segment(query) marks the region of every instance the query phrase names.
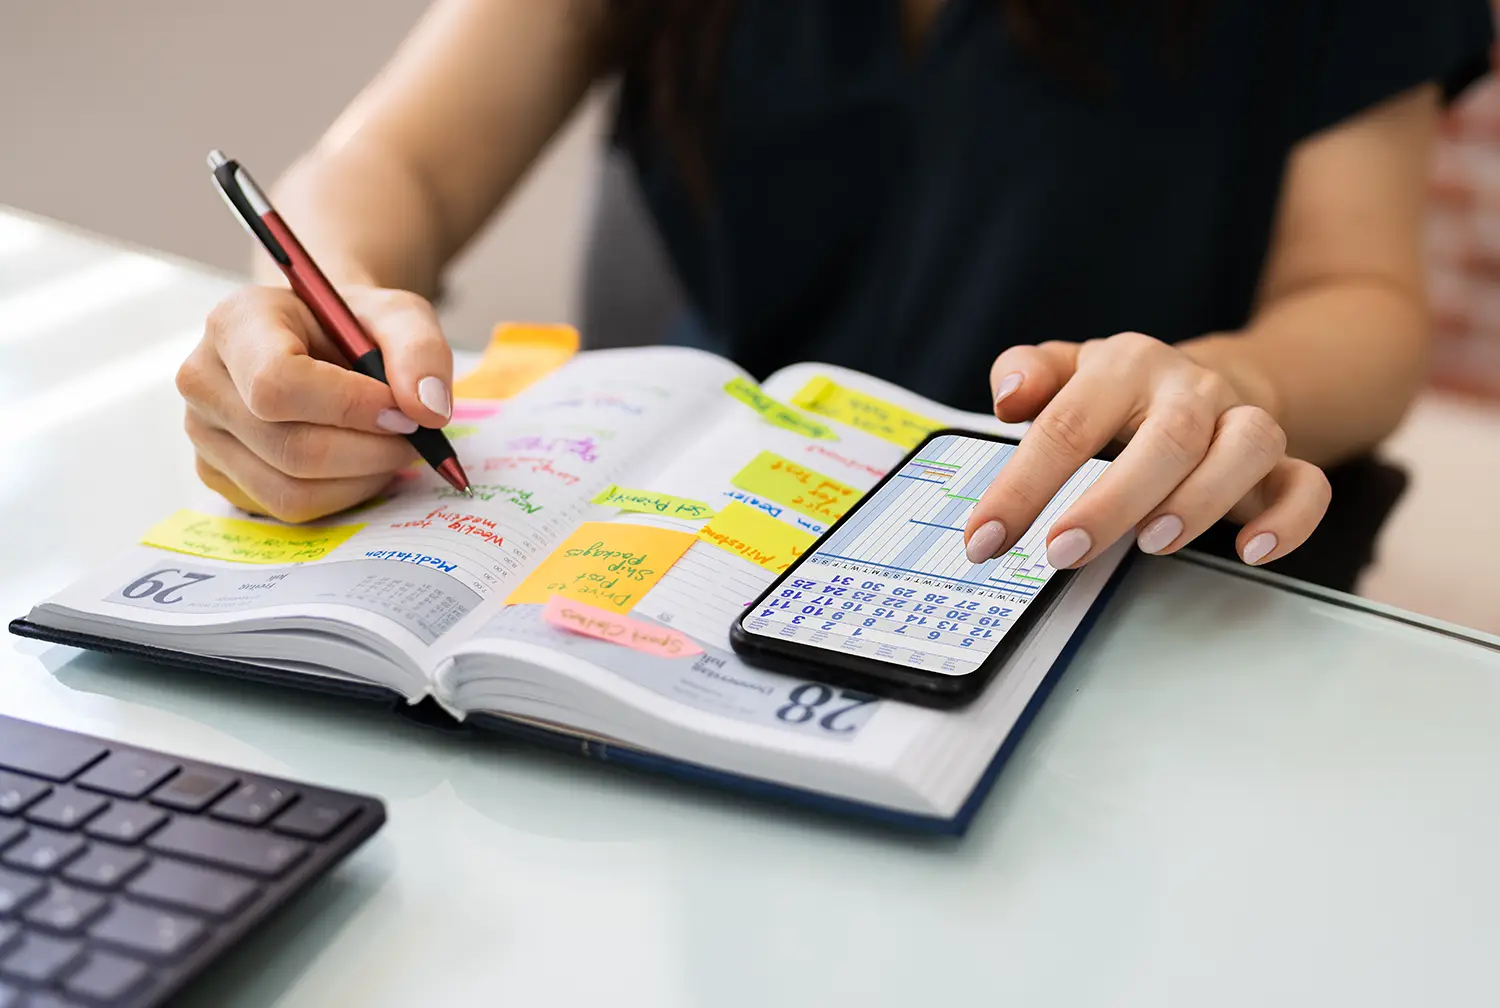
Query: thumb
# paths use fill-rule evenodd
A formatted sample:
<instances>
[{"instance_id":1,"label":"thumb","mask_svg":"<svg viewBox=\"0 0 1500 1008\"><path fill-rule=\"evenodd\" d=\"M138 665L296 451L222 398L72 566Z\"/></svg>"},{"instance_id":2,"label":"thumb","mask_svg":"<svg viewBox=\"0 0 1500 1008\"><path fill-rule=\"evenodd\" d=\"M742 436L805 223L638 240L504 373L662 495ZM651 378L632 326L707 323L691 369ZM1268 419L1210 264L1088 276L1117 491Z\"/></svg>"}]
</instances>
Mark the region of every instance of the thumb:
<instances>
[{"instance_id":1,"label":"thumb","mask_svg":"<svg viewBox=\"0 0 1500 1008\"><path fill-rule=\"evenodd\" d=\"M1002 421L1014 423L1034 419L1075 373L1079 345L1058 341L1050 341L1036 345L1015 346L997 356L991 370L991 389L995 399L995 414Z\"/></svg>"},{"instance_id":2,"label":"thumb","mask_svg":"<svg viewBox=\"0 0 1500 1008\"><path fill-rule=\"evenodd\" d=\"M400 410L423 427L442 427L452 415L452 384L453 356L431 303L416 295L403 291L375 290L358 305L352 306L381 350L388 381Z\"/></svg>"}]
</instances>

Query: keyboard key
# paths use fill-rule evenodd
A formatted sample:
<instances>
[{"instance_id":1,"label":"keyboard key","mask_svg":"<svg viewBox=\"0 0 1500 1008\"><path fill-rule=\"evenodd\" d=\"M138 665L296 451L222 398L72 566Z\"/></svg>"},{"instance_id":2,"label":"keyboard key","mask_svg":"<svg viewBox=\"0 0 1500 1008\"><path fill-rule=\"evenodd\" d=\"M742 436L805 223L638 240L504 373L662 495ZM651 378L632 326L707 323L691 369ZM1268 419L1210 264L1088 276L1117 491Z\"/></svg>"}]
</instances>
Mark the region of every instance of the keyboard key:
<instances>
[{"instance_id":1,"label":"keyboard key","mask_svg":"<svg viewBox=\"0 0 1500 1008\"><path fill-rule=\"evenodd\" d=\"M277 877L307 854L308 844L295 840L204 820L177 818L147 841L147 846L160 852L182 856L197 861L271 877Z\"/></svg>"},{"instance_id":2,"label":"keyboard key","mask_svg":"<svg viewBox=\"0 0 1500 1008\"><path fill-rule=\"evenodd\" d=\"M7 914L17 910L41 894L45 887L45 883L37 878L0 868L0 914Z\"/></svg>"},{"instance_id":3,"label":"keyboard key","mask_svg":"<svg viewBox=\"0 0 1500 1008\"><path fill-rule=\"evenodd\" d=\"M272 829L308 839L321 840L328 838L347 821L357 808L357 804L346 799L320 796L311 796L304 799L273 822Z\"/></svg>"},{"instance_id":4,"label":"keyboard key","mask_svg":"<svg viewBox=\"0 0 1500 1008\"><path fill-rule=\"evenodd\" d=\"M167 814L160 810L144 805L125 802L117 802L103 814L89 823L84 831L92 837L128 844L137 843L167 820Z\"/></svg>"},{"instance_id":5,"label":"keyboard key","mask_svg":"<svg viewBox=\"0 0 1500 1008\"><path fill-rule=\"evenodd\" d=\"M6 850L0 857L9 866L37 872L48 873L64 864L80 853L86 844L79 836L34 827L26 837Z\"/></svg>"},{"instance_id":6,"label":"keyboard key","mask_svg":"<svg viewBox=\"0 0 1500 1008\"><path fill-rule=\"evenodd\" d=\"M38 934L26 934L20 944L0 961L0 973L23 982L40 985L50 983L78 958L84 946L78 941L58 939Z\"/></svg>"},{"instance_id":7,"label":"keyboard key","mask_svg":"<svg viewBox=\"0 0 1500 1008\"><path fill-rule=\"evenodd\" d=\"M0 982L0 1008L23 1008L23 995L19 989L8 984Z\"/></svg>"},{"instance_id":8,"label":"keyboard key","mask_svg":"<svg viewBox=\"0 0 1500 1008\"><path fill-rule=\"evenodd\" d=\"M146 979L148 970L144 964L135 960L104 952L91 952L85 962L68 977L64 985L66 992L93 1002L110 1003L122 1000L135 991Z\"/></svg>"},{"instance_id":9,"label":"keyboard key","mask_svg":"<svg viewBox=\"0 0 1500 1008\"><path fill-rule=\"evenodd\" d=\"M150 799L153 803L184 811L195 812L201 811L235 784L236 778L215 772L191 770L178 775L153 793Z\"/></svg>"},{"instance_id":10,"label":"keyboard key","mask_svg":"<svg viewBox=\"0 0 1500 1008\"><path fill-rule=\"evenodd\" d=\"M262 783L245 783L216 804L209 812L213 816L247 825L260 826L296 797L296 793L288 788Z\"/></svg>"},{"instance_id":11,"label":"keyboard key","mask_svg":"<svg viewBox=\"0 0 1500 1008\"><path fill-rule=\"evenodd\" d=\"M0 814L15 815L43 796L50 790L50 785L36 779L0 770Z\"/></svg>"},{"instance_id":12,"label":"keyboard key","mask_svg":"<svg viewBox=\"0 0 1500 1008\"><path fill-rule=\"evenodd\" d=\"M105 907L105 898L78 889L54 883L44 898L31 904L24 913L24 918L28 923L52 931L68 934L76 933L91 919L99 914Z\"/></svg>"},{"instance_id":13,"label":"keyboard key","mask_svg":"<svg viewBox=\"0 0 1500 1008\"><path fill-rule=\"evenodd\" d=\"M147 857L142 851L101 843L94 843L83 856L70 863L62 872L63 877L75 883L101 889L113 889L137 872L147 862Z\"/></svg>"},{"instance_id":14,"label":"keyboard key","mask_svg":"<svg viewBox=\"0 0 1500 1008\"><path fill-rule=\"evenodd\" d=\"M25 817L33 822L66 830L74 829L103 810L109 803L107 799L67 786L56 789L42 801L31 808Z\"/></svg>"},{"instance_id":15,"label":"keyboard key","mask_svg":"<svg viewBox=\"0 0 1500 1008\"><path fill-rule=\"evenodd\" d=\"M92 767L76 781L79 786L125 798L138 799L178 770L179 764L164 758L147 754L124 752L116 752Z\"/></svg>"},{"instance_id":16,"label":"keyboard key","mask_svg":"<svg viewBox=\"0 0 1500 1008\"><path fill-rule=\"evenodd\" d=\"M210 869L202 868L161 857L153 862L149 869L131 882L125 889L128 893L143 900L216 916L225 916L237 912L257 894L258 889L250 880Z\"/></svg>"},{"instance_id":17,"label":"keyboard key","mask_svg":"<svg viewBox=\"0 0 1500 1008\"><path fill-rule=\"evenodd\" d=\"M2 953L18 940L21 934L20 924L11 921L0 920L0 953Z\"/></svg>"},{"instance_id":18,"label":"keyboard key","mask_svg":"<svg viewBox=\"0 0 1500 1008\"><path fill-rule=\"evenodd\" d=\"M66 781L107 754L107 748L99 743L56 728L6 718L0 725L0 767L59 781Z\"/></svg>"},{"instance_id":19,"label":"keyboard key","mask_svg":"<svg viewBox=\"0 0 1500 1008\"><path fill-rule=\"evenodd\" d=\"M45 993L33 994L24 1004L24 1008L81 1008L78 1002L63 998L57 994Z\"/></svg>"},{"instance_id":20,"label":"keyboard key","mask_svg":"<svg viewBox=\"0 0 1500 1008\"><path fill-rule=\"evenodd\" d=\"M89 934L92 938L127 951L161 959L175 958L193 947L205 933L204 925L196 919L143 906L123 900L117 900L110 912L90 929Z\"/></svg>"},{"instance_id":21,"label":"keyboard key","mask_svg":"<svg viewBox=\"0 0 1500 1008\"><path fill-rule=\"evenodd\" d=\"M8 845L18 840L27 832L27 828L23 822L5 818L0 820L0 849L4 849Z\"/></svg>"}]
</instances>

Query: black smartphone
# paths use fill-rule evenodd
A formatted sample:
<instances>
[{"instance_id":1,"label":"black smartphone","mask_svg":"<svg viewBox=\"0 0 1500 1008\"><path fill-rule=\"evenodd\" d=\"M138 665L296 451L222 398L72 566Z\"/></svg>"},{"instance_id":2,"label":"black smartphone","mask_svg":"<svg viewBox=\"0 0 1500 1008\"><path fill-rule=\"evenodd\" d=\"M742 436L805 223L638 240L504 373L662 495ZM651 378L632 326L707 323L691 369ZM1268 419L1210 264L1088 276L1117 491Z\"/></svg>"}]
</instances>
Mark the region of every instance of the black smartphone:
<instances>
[{"instance_id":1,"label":"black smartphone","mask_svg":"<svg viewBox=\"0 0 1500 1008\"><path fill-rule=\"evenodd\" d=\"M1106 468L1113 454L1104 454L1080 467L1008 553L976 566L966 558L962 532L973 505L1017 449L1015 439L959 430L934 431L786 570L736 621L729 632L733 649L750 664L927 706L953 708L972 702L1042 617L1073 572L1053 570L1046 562L1045 538L1053 522Z\"/></svg>"}]
</instances>

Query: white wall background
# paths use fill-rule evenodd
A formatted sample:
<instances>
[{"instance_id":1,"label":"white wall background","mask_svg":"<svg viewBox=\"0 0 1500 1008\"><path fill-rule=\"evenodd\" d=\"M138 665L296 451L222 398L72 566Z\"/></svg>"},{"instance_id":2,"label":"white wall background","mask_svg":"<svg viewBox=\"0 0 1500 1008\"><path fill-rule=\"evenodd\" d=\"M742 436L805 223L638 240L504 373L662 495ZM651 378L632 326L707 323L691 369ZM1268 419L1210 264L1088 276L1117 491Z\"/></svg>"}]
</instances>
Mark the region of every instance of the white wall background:
<instances>
[{"instance_id":1,"label":"white wall background","mask_svg":"<svg viewBox=\"0 0 1500 1008\"><path fill-rule=\"evenodd\" d=\"M384 61L425 7L427 0L257 0L249 5L221 0L0 0L0 202L123 239L242 272L252 251L212 191L203 162L207 150L218 145L246 163L266 185L306 148ZM603 110L597 101L584 108L455 272L444 319L456 345L480 345L499 318L576 321L573 300L581 236Z\"/></svg>"}]
</instances>

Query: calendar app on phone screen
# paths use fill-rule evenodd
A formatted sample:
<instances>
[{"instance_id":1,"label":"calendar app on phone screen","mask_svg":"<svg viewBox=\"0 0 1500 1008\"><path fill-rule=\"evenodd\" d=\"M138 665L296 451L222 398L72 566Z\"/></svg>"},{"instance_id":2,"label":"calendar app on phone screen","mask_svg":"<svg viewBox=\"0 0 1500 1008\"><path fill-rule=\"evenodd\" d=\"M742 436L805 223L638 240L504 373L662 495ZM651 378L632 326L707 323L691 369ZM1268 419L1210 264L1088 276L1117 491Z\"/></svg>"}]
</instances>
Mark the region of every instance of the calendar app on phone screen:
<instances>
[{"instance_id":1,"label":"calendar app on phone screen","mask_svg":"<svg viewBox=\"0 0 1500 1008\"><path fill-rule=\"evenodd\" d=\"M776 638L937 673L964 675L977 670L1057 572L1046 561L1045 537L1053 522L1110 464L1102 459L1090 460L1069 480L1010 551L980 565L971 564L964 553L963 527L975 502L1013 455L1016 445L956 435L939 435L908 460L791 571L776 591L762 600L740 625L747 634Z\"/></svg>"}]
</instances>

